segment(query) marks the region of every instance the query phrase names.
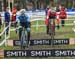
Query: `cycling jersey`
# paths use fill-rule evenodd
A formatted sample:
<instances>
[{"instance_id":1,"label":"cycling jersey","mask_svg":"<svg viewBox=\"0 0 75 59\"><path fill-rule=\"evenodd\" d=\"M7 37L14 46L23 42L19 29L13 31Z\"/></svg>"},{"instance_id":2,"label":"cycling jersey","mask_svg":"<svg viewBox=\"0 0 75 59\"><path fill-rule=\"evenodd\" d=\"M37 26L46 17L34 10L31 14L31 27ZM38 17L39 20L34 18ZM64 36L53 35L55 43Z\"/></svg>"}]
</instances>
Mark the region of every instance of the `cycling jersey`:
<instances>
[{"instance_id":1,"label":"cycling jersey","mask_svg":"<svg viewBox=\"0 0 75 59\"><path fill-rule=\"evenodd\" d=\"M46 24L47 26L49 22L47 21L50 19L55 19L56 17L56 11L52 8L51 7L48 11L46 18Z\"/></svg>"},{"instance_id":2,"label":"cycling jersey","mask_svg":"<svg viewBox=\"0 0 75 59\"><path fill-rule=\"evenodd\" d=\"M60 19L65 19L67 16L66 11L62 10L61 10L59 15Z\"/></svg>"},{"instance_id":3,"label":"cycling jersey","mask_svg":"<svg viewBox=\"0 0 75 59\"><path fill-rule=\"evenodd\" d=\"M29 19L28 15L24 14L25 15L20 15L18 18L21 24L22 21L23 22L30 22L30 17Z\"/></svg>"}]
</instances>

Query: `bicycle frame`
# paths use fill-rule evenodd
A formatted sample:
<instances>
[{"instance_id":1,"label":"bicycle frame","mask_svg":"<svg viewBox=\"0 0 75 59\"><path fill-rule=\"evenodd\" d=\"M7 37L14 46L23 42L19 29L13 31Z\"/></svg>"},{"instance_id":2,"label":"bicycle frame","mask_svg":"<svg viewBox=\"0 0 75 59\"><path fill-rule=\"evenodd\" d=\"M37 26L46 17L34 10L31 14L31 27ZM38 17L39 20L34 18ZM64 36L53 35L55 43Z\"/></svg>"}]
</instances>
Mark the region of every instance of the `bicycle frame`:
<instances>
[{"instance_id":1,"label":"bicycle frame","mask_svg":"<svg viewBox=\"0 0 75 59\"><path fill-rule=\"evenodd\" d=\"M24 27L20 27L22 28L21 37L21 48L24 48L28 46L28 44L27 35Z\"/></svg>"},{"instance_id":2,"label":"bicycle frame","mask_svg":"<svg viewBox=\"0 0 75 59\"><path fill-rule=\"evenodd\" d=\"M51 37L51 45L53 45L53 41L55 33L55 19L49 19L49 33Z\"/></svg>"}]
</instances>

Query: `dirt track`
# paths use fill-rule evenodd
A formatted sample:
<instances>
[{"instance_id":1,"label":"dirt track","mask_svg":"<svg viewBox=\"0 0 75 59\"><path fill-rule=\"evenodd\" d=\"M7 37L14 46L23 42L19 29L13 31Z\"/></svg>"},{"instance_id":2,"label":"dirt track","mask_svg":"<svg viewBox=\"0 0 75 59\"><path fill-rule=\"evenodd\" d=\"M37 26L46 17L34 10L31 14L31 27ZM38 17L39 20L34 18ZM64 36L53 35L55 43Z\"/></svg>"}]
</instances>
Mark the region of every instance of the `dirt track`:
<instances>
[{"instance_id":1,"label":"dirt track","mask_svg":"<svg viewBox=\"0 0 75 59\"><path fill-rule=\"evenodd\" d=\"M64 49L62 48L66 49L69 48L67 49L71 49L75 48L75 47L68 45L53 45L55 46L47 45L33 45L35 46L30 46L27 48L25 49L28 50L35 50L39 49L37 50L44 49ZM33 40L38 39L50 39L50 35L46 35L48 34L41 32L43 33L31 33L31 40L32 40L35 39ZM55 38L59 38L61 39L61 37L64 38L65 37L62 37L63 34L73 34L75 32L69 31L65 32L56 32L55 34ZM14 47L14 49L20 49L19 45L18 47ZM60 37L59 37L59 36L60 36Z\"/></svg>"},{"instance_id":2,"label":"dirt track","mask_svg":"<svg viewBox=\"0 0 75 59\"><path fill-rule=\"evenodd\" d=\"M32 50L39 49L37 50L42 49L64 49L62 48L67 49L68 46L69 49L74 48L74 47L67 45L53 45L55 46L47 45L33 45L35 46L30 46L27 48L25 49L28 50ZM33 34L32 32L31 37L31 39L50 39L50 35L48 35L45 33L35 33ZM71 34L75 32L70 31L72 32L68 31L70 32L56 32L55 37L56 38L60 38L58 37L57 36L65 34Z\"/></svg>"},{"instance_id":3,"label":"dirt track","mask_svg":"<svg viewBox=\"0 0 75 59\"><path fill-rule=\"evenodd\" d=\"M48 35L45 33L35 33L33 34L32 32L31 37L31 39L50 39L50 35ZM55 34L55 38L60 38L57 36L61 35L68 34L73 34L75 32L71 31L66 31L68 32L56 32Z\"/></svg>"}]
</instances>

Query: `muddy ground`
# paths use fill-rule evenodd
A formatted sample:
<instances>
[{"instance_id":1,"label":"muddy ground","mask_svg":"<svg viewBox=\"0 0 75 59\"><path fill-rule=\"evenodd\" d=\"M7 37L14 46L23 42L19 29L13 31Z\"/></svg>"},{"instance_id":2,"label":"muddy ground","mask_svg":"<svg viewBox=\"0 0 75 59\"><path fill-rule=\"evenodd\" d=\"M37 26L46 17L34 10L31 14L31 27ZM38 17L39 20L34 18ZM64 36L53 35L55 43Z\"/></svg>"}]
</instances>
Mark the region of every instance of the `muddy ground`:
<instances>
[{"instance_id":1,"label":"muddy ground","mask_svg":"<svg viewBox=\"0 0 75 59\"><path fill-rule=\"evenodd\" d=\"M68 48L68 49L75 49L74 45L73 46L70 46L70 45L53 45L52 47L51 45L34 45L34 46L29 46L28 48L26 48L26 50L36 50L37 49L37 50L40 50L40 49L63 49L64 48L64 49L67 49ZM50 35L47 35L46 33L34 33L35 34L31 33L31 40L33 40L33 39L51 39ZM59 38L59 39L64 39L59 37L59 35L63 35L63 34L73 34L75 32L69 31L69 32L56 32L54 37L56 39L56 38ZM19 47L16 47L17 49L21 49ZM65 39L65 38L64 38Z\"/></svg>"}]
</instances>

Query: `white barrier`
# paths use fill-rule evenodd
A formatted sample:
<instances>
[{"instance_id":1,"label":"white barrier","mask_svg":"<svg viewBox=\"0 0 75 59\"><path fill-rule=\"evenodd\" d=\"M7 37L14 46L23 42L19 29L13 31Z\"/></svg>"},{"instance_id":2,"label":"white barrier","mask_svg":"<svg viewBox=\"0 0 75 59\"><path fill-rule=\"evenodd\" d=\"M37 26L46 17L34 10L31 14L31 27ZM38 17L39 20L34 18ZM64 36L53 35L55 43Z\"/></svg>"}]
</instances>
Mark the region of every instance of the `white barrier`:
<instances>
[{"instance_id":1,"label":"white barrier","mask_svg":"<svg viewBox=\"0 0 75 59\"><path fill-rule=\"evenodd\" d=\"M0 32L0 35L1 37L4 33L5 36L3 37L5 37L1 43L0 41L0 46L2 46L6 41L6 40L10 38L10 27L11 23L8 23L10 24L6 27L5 28L1 34ZM9 32L7 37L6 34L7 36L6 32L7 28L9 28Z\"/></svg>"},{"instance_id":2,"label":"white barrier","mask_svg":"<svg viewBox=\"0 0 75 59\"><path fill-rule=\"evenodd\" d=\"M45 24L41 25L37 22L40 21L42 19L33 19L35 20L31 20L31 22L37 21L36 25L31 25L31 27L36 27L37 32L38 31L38 27L45 27L46 25ZM75 24L72 23L70 24L63 24L66 26L73 26ZM13 31L20 28L18 27L19 28L11 29L9 30L11 31ZM46 21L44 20L42 20L42 21ZM60 24L59 24L60 26L62 25ZM68 19L65 20L67 20L68 22ZM72 20L73 20L74 19L72 19ZM57 24L56 25L57 27ZM71 20L70 18L69 21L70 19Z\"/></svg>"},{"instance_id":3,"label":"white barrier","mask_svg":"<svg viewBox=\"0 0 75 59\"><path fill-rule=\"evenodd\" d=\"M45 20L46 17L45 12L46 11L34 11L32 12L31 10L30 12L26 12L27 16L28 14L29 16L31 20L31 21L36 20L41 20L39 19L44 20ZM67 12L67 17L75 17L75 12ZM20 11L18 11L17 14L18 17L20 15ZM57 13L59 13L58 11Z\"/></svg>"},{"instance_id":4,"label":"white barrier","mask_svg":"<svg viewBox=\"0 0 75 59\"><path fill-rule=\"evenodd\" d=\"M36 25L32 25L32 27L36 27L37 32L38 31L38 27L43 26L47 26L44 24L42 25L38 24L39 19L40 20L45 21L46 17L45 15L45 11L40 11L42 12L38 11L36 12L26 12L26 14L28 14L30 18L30 20L31 22L36 21L37 21ZM67 12L67 16L70 17L75 17L75 12ZM72 26L74 24L64 24L67 26ZM67 18L67 19L64 20L75 20L75 19L71 19ZM20 13L19 11L17 14L17 18L20 14ZM16 29L11 29L11 31L15 30ZM59 13L58 11L57 13ZM60 25L61 25L61 24L60 23Z\"/></svg>"}]
</instances>

